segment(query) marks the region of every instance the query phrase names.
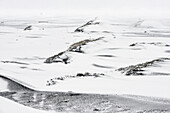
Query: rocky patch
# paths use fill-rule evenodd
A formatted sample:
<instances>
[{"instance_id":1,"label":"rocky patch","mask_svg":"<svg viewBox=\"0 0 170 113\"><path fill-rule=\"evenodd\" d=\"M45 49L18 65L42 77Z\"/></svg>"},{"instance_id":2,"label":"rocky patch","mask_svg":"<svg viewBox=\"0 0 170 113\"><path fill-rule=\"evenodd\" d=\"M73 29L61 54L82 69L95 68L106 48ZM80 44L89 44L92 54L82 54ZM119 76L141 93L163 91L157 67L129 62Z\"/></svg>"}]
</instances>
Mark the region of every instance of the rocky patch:
<instances>
[{"instance_id":1,"label":"rocky patch","mask_svg":"<svg viewBox=\"0 0 170 113\"><path fill-rule=\"evenodd\" d=\"M59 62L67 64L69 63L68 59L69 61L69 57L65 54L66 52L67 51L62 51L64 52L61 52L56 55L50 57L46 59L44 63L58 63Z\"/></svg>"},{"instance_id":2,"label":"rocky patch","mask_svg":"<svg viewBox=\"0 0 170 113\"><path fill-rule=\"evenodd\" d=\"M145 71L142 69L150 66L151 66L156 63L160 62L164 62L166 60L170 60L170 58L161 58L157 59L143 63L134 65L132 65L125 67L117 69L116 71L119 71L123 73L128 76L133 75L143 75L142 71Z\"/></svg>"},{"instance_id":3,"label":"rocky patch","mask_svg":"<svg viewBox=\"0 0 170 113\"><path fill-rule=\"evenodd\" d=\"M28 30L32 30L32 25L30 25L26 27L25 26L24 31Z\"/></svg>"},{"instance_id":4,"label":"rocky patch","mask_svg":"<svg viewBox=\"0 0 170 113\"><path fill-rule=\"evenodd\" d=\"M86 73L82 74L84 73L78 73L75 75L67 75L63 77L59 77L53 78L49 80L48 80L46 85L48 86L55 85L57 83L59 82L57 81L62 81L66 79L73 78L87 77L100 77L105 75L101 73L95 73L91 74L87 72Z\"/></svg>"},{"instance_id":5,"label":"rocky patch","mask_svg":"<svg viewBox=\"0 0 170 113\"><path fill-rule=\"evenodd\" d=\"M81 46L83 46L90 42L94 42L102 39L105 37L100 37L96 39L88 39L81 41L77 42L73 44L65 51L61 52L56 55L50 57L46 59L44 63L58 63L59 62L67 64L69 63L70 57L66 54L69 52L73 52L84 53L81 48L83 47Z\"/></svg>"},{"instance_id":6,"label":"rocky patch","mask_svg":"<svg viewBox=\"0 0 170 113\"><path fill-rule=\"evenodd\" d=\"M0 61L3 63L11 63L24 65L30 65L27 63L20 62L14 61Z\"/></svg>"},{"instance_id":7,"label":"rocky patch","mask_svg":"<svg viewBox=\"0 0 170 113\"><path fill-rule=\"evenodd\" d=\"M94 22L96 21L96 17L94 20L91 20L86 23L83 25L77 28L76 28L74 32L84 32L84 28L90 25L96 25L100 23L98 22Z\"/></svg>"},{"instance_id":8,"label":"rocky patch","mask_svg":"<svg viewBox=\"0 0 170 113\"><path fill-rule=\"evenodd\" d=\"M134 47L132 46L134 46L147 45L145 44L150 45L159 46L170 47L170 45L168 44L167 44L160 42L153 42L149 43L143 42L139 42L141 43L134 43L128 46Z\"/></svg>"}]
</instances>

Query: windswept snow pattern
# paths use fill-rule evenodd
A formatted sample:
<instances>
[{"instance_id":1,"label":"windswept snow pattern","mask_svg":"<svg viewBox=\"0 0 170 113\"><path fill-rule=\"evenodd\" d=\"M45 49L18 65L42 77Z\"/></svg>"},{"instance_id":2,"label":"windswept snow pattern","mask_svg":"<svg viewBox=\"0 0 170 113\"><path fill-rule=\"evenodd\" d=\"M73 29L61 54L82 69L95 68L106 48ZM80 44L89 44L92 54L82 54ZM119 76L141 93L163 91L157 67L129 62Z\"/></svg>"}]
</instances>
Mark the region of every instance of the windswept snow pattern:
<instances>
[{"instance_id":1,"label":"windswept snow pattern","mask_svg":"<svg viewBox=\"0 0 170 113\"><path fill-rule=\"evenodd\" d=\"M170 113L170 93L169 89L170 83L170 23L169 19L122 19L111 17L106 18L80 17L65 17L61 17L17 18L0 18L0 74L0 95L24 105L38 109L45 110L52 110L56 112L112 112L127 113L131 112L142 113ZM5 104L6 100L1 98ZM58 98L55 102L54 99Z\"/></svg>"}]
</instances>

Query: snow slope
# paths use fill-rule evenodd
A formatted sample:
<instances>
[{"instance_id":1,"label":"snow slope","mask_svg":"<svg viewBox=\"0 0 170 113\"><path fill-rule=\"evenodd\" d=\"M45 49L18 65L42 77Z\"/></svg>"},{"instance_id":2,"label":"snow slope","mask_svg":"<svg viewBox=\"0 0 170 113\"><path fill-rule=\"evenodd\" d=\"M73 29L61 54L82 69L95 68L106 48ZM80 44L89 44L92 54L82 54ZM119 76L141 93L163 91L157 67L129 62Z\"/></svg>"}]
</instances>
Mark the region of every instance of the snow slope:
<instances>
[{"instance_id":1,"label":"snow slope","mask_svg":"<svg viewBox=\"0 0 170 113\"><path fill-rule=\"evenodd\" d=\"M43 111L35 109L28 107L25 106L17 103L5 98L1 97L0 98L0 113L19 113L17 112L22 113L34 113L32 112L36 113L34 112L39 113L46 113L46 111ZM52 111L48 111L48 113L57 113L53 111ZM8 107L9 105L10 107L11 108Z\"/></svg>"},{"instance_id":2,"label":"snow slope","mask_svg":"<svg viewBox=\"0 0 170 113\"><path fill-rule=\"evenodd\" d=\"M170 61L161 62L149 67L143 69L145 76L127 76L115 70L119 68L146 62L159 58L169 58L170 54L169 49L170 41L170 33L169 20L163 19L138 19L134 18L130 19L121 19L112 17L98 18L99 23L101 24L88 26L83 33L74 33L73 31L79 26L85 23L94 17L41 17L29 18L19 17L17 18L1 18L0 22L0 74L9 78L12 78L25 86L29 86L33 89L47 91L63 91L67 92L70 91L84 93L114 94L128 94L169 98L170 98L170 91L168 90L170 85L170 73L169 68ZM48 64L44 63L45 59L66 50L72 44L85 39L95 39L99 37L105 37L104 39L94 42L89 43L81 48L85 53L68 52L67 55L71 58L69 64L57 63ZM97 78L91 77L69 78L63 81L57 80L55 85L47 86L47 81L57 77L65 77L66 75L70 75L74 76L78 73L86 73L84 72L95 73L102 73L105 75ZM33 25L32 30L22 30L29 25ZM2 90L8 90L7 84L5 82ZM139 43L135 46L129 46L134 43ZM159 43L161 44L154 44Z\"/></svg>"}]
</instances>

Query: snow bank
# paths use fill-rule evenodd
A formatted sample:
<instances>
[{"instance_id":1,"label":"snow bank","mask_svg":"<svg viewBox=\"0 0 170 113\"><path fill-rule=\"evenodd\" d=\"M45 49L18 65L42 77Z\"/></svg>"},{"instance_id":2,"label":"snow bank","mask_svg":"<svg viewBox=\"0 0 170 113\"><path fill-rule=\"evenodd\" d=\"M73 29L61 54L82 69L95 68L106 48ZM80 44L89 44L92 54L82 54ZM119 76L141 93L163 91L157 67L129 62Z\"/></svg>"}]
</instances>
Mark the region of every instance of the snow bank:
<instances>
[{"instance_id":1,"label":"snow bank","mask_svg":"<svg viewBox=\"0 0 170 113\"><path fill-rule=\"evenodd\" d=\"M5 98L1 97L0 98L0 113L19 113L17 112L22 113L46 113L47 111L44 111L35 109L28 107L25 106L17 103ZM53 111L48 111L48 112L49 113L57 113ZM10 105L10 109L9 107Z\"/></svg>"}]
</instances>

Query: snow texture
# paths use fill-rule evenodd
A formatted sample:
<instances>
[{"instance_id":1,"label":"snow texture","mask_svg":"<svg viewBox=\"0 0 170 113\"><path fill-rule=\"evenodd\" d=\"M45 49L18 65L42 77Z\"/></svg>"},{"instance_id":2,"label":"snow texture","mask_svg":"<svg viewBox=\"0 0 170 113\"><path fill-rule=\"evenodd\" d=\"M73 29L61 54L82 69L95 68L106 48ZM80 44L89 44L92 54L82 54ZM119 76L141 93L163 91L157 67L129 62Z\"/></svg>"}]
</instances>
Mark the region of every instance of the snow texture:
<instances>
[{"instance_id":1,"label":"snow texture","mask_svg":"<svg viewBox=\"0 0 170 113\"><path fill-rule=\"evenodd\" d=\"M134 98L136 99L147 97L170 99L170 92L169 88L170 84L170 45L170 21L167 19L152 19L146 18L142 19L134 18L126 18L126 19L111 17L99 17L95 20L98 24L85 26L81 32L75 32L76 29L94 19L96 17L86 17L88 16L80 17L66 17L62 16L52 17L42 17L11 17L13 18L8 17L0 18L0 83L1 81L0 90L1 94L8 92L16 92L17 95L20 91L26 93L35 91L46 92L71 92L83 94L84 93L89 94L124 95L141 95ZM34 110L32 109L0 97L0 112L5 113L11 113L12 109L19 110L19 108L24 111L28 109L28 112ZM162 109L164 107L161 107L161 111L140 111L143 112L169 112L169 108ZM10 111L4 108L8 103L11 108ZM54 58L49 63L45 62L50 58ZM131 76L126 76L129 71ZM98 108L94 108L94 111L98 111ZM38 113L44 111L35 110ZM69 62L65 62L66 58ZM100 40L97 39L101 36ZM59 55L58 53L63 53Z\"/></svg>"}]
</instances>

